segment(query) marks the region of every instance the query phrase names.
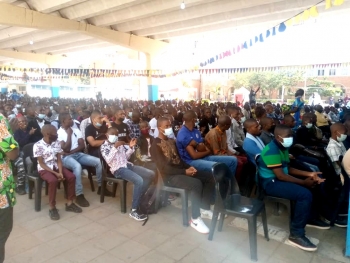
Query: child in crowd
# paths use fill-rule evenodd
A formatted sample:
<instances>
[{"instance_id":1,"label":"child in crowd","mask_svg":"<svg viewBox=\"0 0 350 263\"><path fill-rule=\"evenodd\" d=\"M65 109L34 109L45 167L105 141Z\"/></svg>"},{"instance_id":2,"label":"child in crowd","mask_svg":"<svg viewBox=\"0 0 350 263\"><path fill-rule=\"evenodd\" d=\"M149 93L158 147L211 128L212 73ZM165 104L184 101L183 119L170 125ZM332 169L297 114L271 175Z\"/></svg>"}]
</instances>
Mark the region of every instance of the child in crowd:
<instances>
[{"instance_id":1,"label":"child in crowd","mask_svg":"<svg viewBox=\"0 0 350 263\"><path fill-rule=\"evenodd\" d=\"M34 155L38 160L38 171L42 179L49 184L49 207L50 205L49 215L52 220L59 220L60 216L56 207L56 199L57 185L59 181L64 181L67 185L67 202L65 210L70 212L81 213L82 209L76 205L73 201L75 198L75 178L74 174L62 166L61 153L63 153L60 144L57 140L58 137L56 128L49 124L47 124L42 127L41 131L44 138L34 144L33 151Z\"/></svg>"},{"instance_id":2,"label":"child in crowd","mask_svg":"<svg viewBox=\"0 0 350 263\"><path fill-rule=\"evenodd\" d=\"M154 172L143 167L134 165L130 162L128 160L134 151L134 147L136 144L136 139L132 139L129 144L127 148L125 142L121 141L118 141L118 131L115 127L110 127L107 132L107 139L101 146L101 153L110 168L110 172L117 178L121 178L128 181L132 182L134 185L133 199L132 204L132 208L129 216L137 221L143 221L147 219L147 215L141 214L137 211L142 194L144 194L153 180L155 176Z\"/></svg>"}]
</instances>

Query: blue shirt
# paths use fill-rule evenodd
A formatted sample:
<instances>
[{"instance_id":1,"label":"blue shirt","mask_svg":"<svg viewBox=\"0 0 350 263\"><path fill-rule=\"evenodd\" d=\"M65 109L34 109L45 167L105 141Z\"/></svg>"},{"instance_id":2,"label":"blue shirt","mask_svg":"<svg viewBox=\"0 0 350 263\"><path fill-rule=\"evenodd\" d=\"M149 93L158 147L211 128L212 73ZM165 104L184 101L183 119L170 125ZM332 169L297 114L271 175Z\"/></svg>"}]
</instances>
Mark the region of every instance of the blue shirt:
<instances>
[{"instance_id":1,"label":"blue shirt","mask_svg":"<svg viewBox=\"0 0 350 263\"><path fill-rule=\"evenodd\" d=\"M187 151L186 148L190 143L193 139L194 140L198 143L202 143L203 141L201 134L198 129L193 128L191 132L185 125L179 130L176 141L176 143L181 159L187 163L191 162L193 160Z\"/></svg>"},{"instance_id":2,"label":"blue shirt","mask_svg":"<svg viewBox=\"0 0 350 263\"><path fill-rule=\"evenodd\" d=\"M248 138L245 138L243 144L243 148L246 153L249 160L251 162L254 164L256 164L255 160L255 156L258 154L260 154L262 150L257 146L256 142ZM263 147L265 146L263 145L262 145Z\"/></svg>"},{"instance_id":3,"label":"blue shirt","mask_svg":"<svg viewBox=\"0 0 350 263\"><path fill-rule=\"evenodd\" d=\"M296 126L300 125L301 122L300 117L300 111L303 107L304 105L304 101L302 101L301 97L296 97L294 102L292 106L292 110L293 108L297 108L297 110L294 114L294 118L296 122Z\"/></svg>"}]
</instances>

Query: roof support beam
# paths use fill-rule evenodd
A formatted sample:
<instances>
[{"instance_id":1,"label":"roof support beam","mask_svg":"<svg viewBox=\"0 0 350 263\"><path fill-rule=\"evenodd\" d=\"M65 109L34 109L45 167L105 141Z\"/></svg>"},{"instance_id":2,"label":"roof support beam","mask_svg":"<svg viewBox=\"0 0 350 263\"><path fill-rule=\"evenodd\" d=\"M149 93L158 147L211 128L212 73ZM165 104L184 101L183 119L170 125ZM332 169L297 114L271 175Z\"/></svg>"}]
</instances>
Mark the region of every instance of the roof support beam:
<instances>
[{"instance_id":1,"label":"roof support beam","mask_svg":"<svg viewBox=\"0 0 350 263\"><path fill-rule=\"evenodd\" d=\"M136 35L143 36L149 36L194 28L208 26L217 24L243 20L255 18L257 23L262 17L271 15L293 11L297 14L297 13L302 11L314 4L315 0L306 0L300 1L298 5L295 4L295 2L286 0L282 2L266 4L248 8L221 13L188 20L184 20L179 22L145 29L133 31Z\"/></svg>"},{"instance_id":2,"label":"roof support beam","mask_svg":"<svg viewBox=\"0 0 350 263\"><path fill-rule=\"evenodd\" d=\"M155 40L121 32L86 24L81 22L71 20L34 11L4 3L0 3L0 24L4 25L49 30L81 33L118 45L146 53L155 54L162 51L168 45L167 43Z\"/></svg>"},{"instance_id":3,"label":"roof support beam","mask_svg":"<svg viewBox=\"0 0 350 263\"><path fill-rule=\"evenodd\" d=\"M179 8L175 11L163 13L149 17L123 23L117 23L112 27L115 29L124 32L132 32L137 30L159 26L191 19L198 18L211 15L230 11L243 9L270 3L282 2L284 0L258 0L240 1L224 0L220 0L215 2L202 4L197 6L188 7L183 10L179 10Z\"/></svg>"},{"instance_id":4,"label":"roof support beam","mask_svg":"<svg viewBox=\"0 0 350 263\"><path fill-rule=\"evenodd\" d=\"M33 53L21 52L5 50L0 50L0 57L6 57L19 60L23 60L33 62L45 64L50 65L54 64L65 59L65 57L56 55L37 54Z\"/></svg>"}]
</instances>

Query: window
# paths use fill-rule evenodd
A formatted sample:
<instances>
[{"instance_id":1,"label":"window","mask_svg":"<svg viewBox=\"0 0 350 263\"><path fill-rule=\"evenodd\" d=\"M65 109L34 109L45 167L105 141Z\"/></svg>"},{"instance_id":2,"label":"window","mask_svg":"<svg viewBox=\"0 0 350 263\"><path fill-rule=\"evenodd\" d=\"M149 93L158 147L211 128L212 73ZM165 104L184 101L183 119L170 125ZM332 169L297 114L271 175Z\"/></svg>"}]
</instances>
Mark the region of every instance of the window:
<instances>
[{"instance_id":1,"label":"window","mask_svg":"<svg viewBox=\"0 0 350 263\"><path fill-rule=\"evenodd\" d=\"M90 91L90 87L78 87L78 91L86 92Z\"/></svg>"},{"instance_id":2,"label":"window","mask_svg":"<svg viewBox=\"0 0 350 263\"><path fill-rule=\"evenodd\" d=\"M336 69L330 69L329 72L329 76L335 76L336 74Z\"/></svg>"},{"instance_id":3,"label":"window","mask_svg":"<svg viewBox=\"0 0 350 263\"><path fill-rule=\"evenodd\" d=\"M324 70L318 70L318 76L324 76Z\"/></svg>"},{"instance_id":4,"label":"window","mask_svg":"<svg viewBox=\"0 0 350 263\"><path fill-rule=\"evenodd\" d=\"M62 86L61 85L60 90L65 91L73 91L73 88L72 87Z\"/></svg>"},{"instance_id":5,"label":"window","mask_svg":"<svg viewBox=\"0 0 350 263\"><path fill-rule=\"evenodd\" d=\"M19 86L19 91L21 92L26 91L26 86Z\"/></svg>"},{"instance_id":6,"label":"window","mask_svg":"<svg viewBox=\"0 0 350 263\"><path fill-rule=\"evenodd\" d=\"M50 90L50 86L42 85L32 85L33 90L34 89L41 90Z\"/></svg>"}]
</instances>

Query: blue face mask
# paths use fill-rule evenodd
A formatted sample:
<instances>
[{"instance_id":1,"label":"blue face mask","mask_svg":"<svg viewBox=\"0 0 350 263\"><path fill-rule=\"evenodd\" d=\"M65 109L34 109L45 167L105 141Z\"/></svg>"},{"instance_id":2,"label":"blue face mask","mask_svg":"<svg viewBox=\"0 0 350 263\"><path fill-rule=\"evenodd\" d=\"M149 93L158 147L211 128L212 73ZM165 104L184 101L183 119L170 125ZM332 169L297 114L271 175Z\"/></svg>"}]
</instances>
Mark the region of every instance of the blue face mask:
<instances>
[{"instance_id":1,"label":"blue face mask","mask_svg":"<svg viewBox=\"0 0 350 263\"><path fill-rule=\"evenodd\" d=\"M283 139L283 142L281 142L282 146L286 148L288 148L292 146L293 142L293 137L282 138L280 135L279 137Z\"/></svg>"},{"instance_id":2,"label":"blue face mask","mask_svg":"<svg viewBox=\"0 0 350 263\"><path fill-rule=\"evenodd\" d=\"M96 127L101 127L103 125L101 123L97 122L95 124Z\"/></svg>"}]
</instances>

